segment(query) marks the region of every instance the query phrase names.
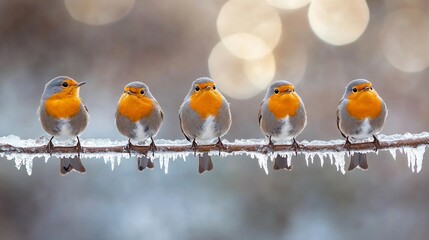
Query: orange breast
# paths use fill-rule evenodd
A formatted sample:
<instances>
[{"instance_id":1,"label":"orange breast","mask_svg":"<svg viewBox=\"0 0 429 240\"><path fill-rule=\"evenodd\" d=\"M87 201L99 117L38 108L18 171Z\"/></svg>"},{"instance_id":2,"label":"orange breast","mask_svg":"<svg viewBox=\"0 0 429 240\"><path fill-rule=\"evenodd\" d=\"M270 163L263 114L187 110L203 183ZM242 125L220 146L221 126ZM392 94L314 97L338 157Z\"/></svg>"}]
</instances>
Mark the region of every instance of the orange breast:
<instances>
[{"instance_id":1,"label":"orange breast","mask_svg":"<svg viewBox=\"0 0 429 240\"><path fill-rule=\"evenodd\" d=\"M222 105L222 98L221 94L217 92L212 90L207 90L209 91L198 92L200 93L194 93L190 98L190 106L202 119L206 119L209 116L217 116Z\"/></svg>"},{"instance_id":2,"label":"orange breast","mask_svg":"<svg viewBox=\"0 0 429 240\"><path fill-rule=\"evenodd\" d=\"M349 101L346 107L348 113L355 118L360 120L364 120L366 118L377 118L380 114L382 110L382 104L381 100L378 95L375 91L365 91L367 92L362 92L351 100L349 97Z\"/></svg>"},{"instance_id":3,"label":"orange breast","mask_svg":"<svg viewBox=\"0 0 429 240\"><path fill-rule=\"evenodd\" d=\"M45 105L46 113L50 116L59 119L67 119L76 116L79 112L81 108L81 102L79 98L74 96L61 98L63 97L54 96L45 101Z\"/></svg>"},{"instance_id":4,"label":"orange breast","mask_svg":"<svg viewBox=\"0 0 429 240\"><path fill-rule=\"evenodd\" d=\"M139 97L131 95L124 93L121 97L118 104L118 112L129 119L134 122L136 122L144 118L149 116L153 110L154 106L154 104L152 100L146 97Z\"/></svg>"},{"instance_id":5,"label":"orange breast","mask_svg":"<svg viewBox=\"0 0 429 240\"><path fill-rule=\"evenodd\" d=\"M295 94L297 93L291 93L289 94L283 94L273 95L269 98L268 103L268 108L277 119L282 119L288 116L293 117L297 114L298 111L300 106L300 102L299 97Z\"/></svg>"}]
</instances>

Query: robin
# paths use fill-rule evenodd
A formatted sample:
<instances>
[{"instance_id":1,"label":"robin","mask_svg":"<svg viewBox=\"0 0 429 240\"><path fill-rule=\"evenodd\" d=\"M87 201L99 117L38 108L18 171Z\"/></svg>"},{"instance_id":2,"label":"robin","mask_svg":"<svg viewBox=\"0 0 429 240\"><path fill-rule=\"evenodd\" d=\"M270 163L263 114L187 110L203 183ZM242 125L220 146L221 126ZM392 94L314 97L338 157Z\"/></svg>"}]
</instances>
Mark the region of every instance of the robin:
<instances>
[{"instance_id":1,"label":"robin","mask_svg":"<svg viewBox=\"0 0 429 240\"><path fill-rule=\"evenodd\" d=\"M382 129L386 119L388 110L382 98L377 94L370 81L363 79L355 79L348 84L346 88L337 110L337 126L340 131L342 136L346 138L345 147L349 150L351 145L350 139L356 139L360 140L372 137L376 150L379 148L379 142L376 136ZM350 164L348 170L350 171L359 166L362 169L368 169L366 154L362 153L354 153L351 157Z\"/></svg>"},{"instance_id":2,"label":"robin","mask_svg":"<svg viewBox=\"0 0 429 240\"><path fill-rule=\"evenodd\" d=\"M190 90L179 110L180 127L186 139L192 143L192 149L196 151L197 144L211 144L217 139L216 146L220 149L224 146L220 138L227 133L231 125L231 118L230 105L218 90L213 80L206 77L196 79L193 83ZM199 158L199 173L201 174L205 171L209 171L213 169L213 164L209 155L205 152Z\"/></svg>"},{"instance_id":3,"label":"robin","mask_svg":"<svg viewBox=\"0 0 429 240\"><path fill-rule=\"evenodd\" d=\"M140 141L144 141L150 138L151 142L148 149L153 152L156 151L156 146L153 139L159 131L163 118L163 112L159 104L150 91L147 85L141 82L131 82L124 87L124 92L120 98L117 106L117 110L115 115L116 119L116 125L120 133L129 139L126 149L130 152L134 146L131 142L131 140L138 142ZM147 167L151 169L155 166L152 161L146 157L138 157L137 160L139 170L141 171Z\"/></svg>"},{"instance_id":4,"label":"robin","mask_svg":"<svg viewBox=\"0 0 429 240\"><path fill-rule=\"evenodd\" d=\"M295 90L294 86L289 81L280 80L271 84L260 106L258 115L259 119L259 125L261 130L269 139L269 147L272 149L274 142L278 143L293 140L292 146L295 148L295 153L300 148L295 138L297 136L301 133L306 125L307 116L303 102ZM274 170L284 169L291 170L292 166L288 165L287 158L279 155L275 158Z\"/></svg>"},{"instance_id":5,"label":"robin","mask_svg":"<svg viewBox=\"0 0 429 240\"><path fill-rule=\"evenodd\" d=\"M60 172L64 175L73 170L82 173L86 172L86 170L82 164L80 158L81 146L79 136L87 126L89 118L88 111L86 107L79 96L79 88L86 83L84 82L77 82L71 78L66 76L60 76L53 79L46 84L38 111L40 121L45 131L52 136L49 141L46 147L48 151L51 155L55 148L52 142L53 138L57 137L65 139L71 139L76 137L77 141L76 149L78 153L78 155L72 158L61 158Z\"/></svg>"}]
</instances>

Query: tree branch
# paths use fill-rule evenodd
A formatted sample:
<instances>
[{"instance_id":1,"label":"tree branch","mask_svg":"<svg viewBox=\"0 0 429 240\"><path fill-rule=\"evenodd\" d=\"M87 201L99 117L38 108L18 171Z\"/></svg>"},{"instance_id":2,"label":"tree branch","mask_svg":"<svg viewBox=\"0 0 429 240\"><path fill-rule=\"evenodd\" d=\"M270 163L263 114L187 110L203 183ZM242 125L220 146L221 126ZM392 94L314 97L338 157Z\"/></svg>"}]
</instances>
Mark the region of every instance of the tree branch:
<instances>
[{"instance_id":1,"label":"tree branch","mask_svg":"<svg viewBox=\"0 0 429 240\"><path fill-rule=\"evenodd\" d=\"M290 145L274 145L272 148L268 147L266 141L259 139L254 140L237 140L234 142L229 142L225 141L223 147L219 148L215 144L209 145L200 145L196 147L196 152L220 151L225 153L242 152L268 153L269 152L288 152L295 153L295 148ZM408 147L415 148L422 145L429 145L429 133L396 135L386 136L382 135L378 136L379 142L378 150L387 150L387 149ZM309 142L305 141L301 142L297 153L337 152L348 152L348 149L344 147L344 140L334 140L332 141L315 141ZM3 155L14 154L44 154L48 153L45 145L40 145L28 146L28 143L24 144L19 144L7 143L7 137L2 137L4 138L0 143L0 151ZM82 153L87 154L114 153L129 153L125 148L125 141L123 145L90 146L92 144L85 144L89 141L82 140ZM175 145L173 140L170 144L163 143L157 144L157 150L154 152L167 153L193 152L191 145L179 144ZM351 145L349 151L375 151L375 145L371 142L360 142ZM54 154L70 154L77 153L77 149L72 146L60 146L55 147ZM149 148L148 146L133 146L131 153L146 154ZM29 140L20 140L24 142Z\"/></svg>"}]
</instances>

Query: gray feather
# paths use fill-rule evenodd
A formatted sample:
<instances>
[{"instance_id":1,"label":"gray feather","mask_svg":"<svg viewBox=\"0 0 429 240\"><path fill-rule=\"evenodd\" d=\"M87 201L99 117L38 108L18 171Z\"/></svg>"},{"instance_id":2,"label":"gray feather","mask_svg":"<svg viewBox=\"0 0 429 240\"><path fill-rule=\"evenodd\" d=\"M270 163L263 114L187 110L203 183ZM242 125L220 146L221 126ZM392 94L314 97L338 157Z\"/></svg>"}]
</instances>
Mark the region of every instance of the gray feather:
<instances>
[{"instance_id":1,"label":"gray feather","mask_svg":"<svg viewBox=\"0 0 429 240\"><path fill-rule=\"evenodd\" d=\"M138 169L141 171L145 169L145 168L149 168L150 169L154 168L154 164L149 158L142 156L144 157L138 157L137 159Z\"/></svg>"},{"instance_id":2,"label":"gray feather","mask_svg":"<svg viewBox=\"0 0 429 240\"><path fill-rule=\"evenodd\" d=\"M273 168L274 170L278 170L282 169L291 170L292 168L292 166L290 165L288 165L287 157L285 157L278 155L275 159L274 165Z\"/></svg>"},{"instance_id":3,"label":"gray feather","mask_svg":"<svg viewBox=\"0 0 429 240\"><path fill-rule=\"evenodd\" d=\"M355 152L351 157L350 164L348 170L349 171L353 170L354 169L359 166L360 168L364 170L368 169L368 166L366 154L362 153Z\"/></svg>"},{"instance_id":4,"label":"gray feather","mask_svg":"<svg viewBox=\"0 0 429 240\"><path fill-rule=\"evenodd\" d=\"M208 154L209 153L204 152L203 154L199 156L199 173L201 174L206 171L211 171L213 168L213 164L211 158Z\"/></svg>"},{"instance_id":5,"label":"gray feather","mask_svg":"<svg viewBox=\"0 0 429 240\"><path fill-rule=\"evenodd\" d=\"M64 175L72 171L72 170L76 171L80 173L84 173L87 171L81 162L80 158L77 156L74 157L70 158L60 158L60 172L63 176Z\"/></svg>"}]
</instances>

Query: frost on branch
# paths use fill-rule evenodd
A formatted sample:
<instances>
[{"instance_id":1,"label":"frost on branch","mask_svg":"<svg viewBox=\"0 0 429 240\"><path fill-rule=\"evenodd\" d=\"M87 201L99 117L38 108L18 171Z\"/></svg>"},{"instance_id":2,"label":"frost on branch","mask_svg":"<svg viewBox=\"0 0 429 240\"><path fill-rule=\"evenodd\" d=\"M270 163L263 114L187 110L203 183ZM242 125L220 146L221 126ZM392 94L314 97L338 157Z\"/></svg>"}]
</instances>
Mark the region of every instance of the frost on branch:
<instances>
[{"instance_id":1,"label":"frost on branch","mask_svg":"<svg viewBox=\"0 0 429 240\"><path fill-rule=\"evenodd\" d=\"M267 139L245 139L232 142L223 139L224 146L221 150L220 155L222 157L241 155L246 155L253 159L257 159L260 167L268 174L268 160L273 161L277 155L287 156L289 162L295 155L295 149L289 145L275 145L273 149L267 148ZM408 165L413 172L421 172L425 148L429 143L429 132L417 134L378 135L380 146L379 151L385 150L389 151L395 160L397 151L407 155ZM15 160L15 165L19 170L24 164L30 176L32 172L33 158L44 158L46 163L50 157L45 147L49 139L45 138L24 140L12 135L5 137L0 137L0 157L5 157L9 160ZM349 151L344 148L344 140L337 140L325 141L315 140L310 142L306 141L300 142L301 147L297 154L303 154L308 165L310 161L313 165L315 158L319 159L321 167L323 167L325 159L329 160L330 164L335 166L337 170L345 174L346 157L349 156ZM155 153L147 152L148 141L131 152L131 158L146 154L154 161L158 160L160 167L167 175L170 161L180 158L185 160L189 157L193 157L194 153L190 148L190 143L185 140L156 140L157 149ZM81 139L82 150L81 158L89 158L104 159L105 164L109 164L112 170L121 163L121 159L129 159L130 155L124 148L128 141L114 141L107 139ZM56 157L71 157L77 155L74 141L58 141L54 138L53 142L57 149L52 155ZM369 153L375 150L371 139L355 143L351 147L350 154L356 152ZM197 153L206 152L213 156L219 155L219 149L214 145L204 145L197 148Z\"/></svg>"}]
</instances>

